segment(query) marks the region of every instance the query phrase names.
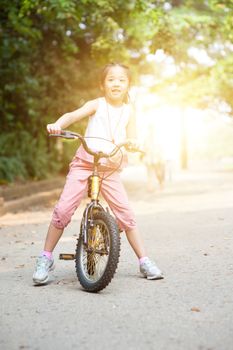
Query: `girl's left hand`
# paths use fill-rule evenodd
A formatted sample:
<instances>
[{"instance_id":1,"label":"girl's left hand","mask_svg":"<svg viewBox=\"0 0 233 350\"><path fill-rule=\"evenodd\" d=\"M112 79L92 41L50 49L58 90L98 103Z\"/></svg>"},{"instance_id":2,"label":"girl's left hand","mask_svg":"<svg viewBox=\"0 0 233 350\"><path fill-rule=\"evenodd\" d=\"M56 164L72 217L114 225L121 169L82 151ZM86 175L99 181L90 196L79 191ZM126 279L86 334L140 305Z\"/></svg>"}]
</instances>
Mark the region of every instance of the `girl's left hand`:
<instances>
[{"instance_id":1,"label":"girl's left hand","mask_svg":"<svg viewBox=\"0 0 233 350\"><path fill-rule=\"evenodd\" d=\"M138 140L136 139L128 139L125 141L129 143L128 144L130 145L126 146L126 150L130 152L130 151L141 150L141 146Z\"/></svg>"}]
</instances>

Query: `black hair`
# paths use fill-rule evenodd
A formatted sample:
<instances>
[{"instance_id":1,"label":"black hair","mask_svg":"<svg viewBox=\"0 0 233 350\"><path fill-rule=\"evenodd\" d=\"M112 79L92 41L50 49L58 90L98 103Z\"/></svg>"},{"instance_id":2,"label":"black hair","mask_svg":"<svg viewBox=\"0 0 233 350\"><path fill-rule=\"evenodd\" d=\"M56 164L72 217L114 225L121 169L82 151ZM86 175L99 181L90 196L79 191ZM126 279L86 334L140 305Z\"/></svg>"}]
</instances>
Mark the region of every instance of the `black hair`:
<instances>
[{"instance_id":1,"label":"black hair","mask_svg":"<svg viewBox=\"0 0 233 350\"><path fill-rule=\"evenodd\" d=\"M100 86L102 87L104 86L104 82L110 68L111 69L113 67L120 67L124 69L127 75L129 82L129 86L131 82L131 75L129 67L123 64L116 62L110 62L110 63L105 65L102 69L100 75ZM129 103L130 99L128 92L127 95L124 101L125 103Z\"/></svg>"}]
</instances>

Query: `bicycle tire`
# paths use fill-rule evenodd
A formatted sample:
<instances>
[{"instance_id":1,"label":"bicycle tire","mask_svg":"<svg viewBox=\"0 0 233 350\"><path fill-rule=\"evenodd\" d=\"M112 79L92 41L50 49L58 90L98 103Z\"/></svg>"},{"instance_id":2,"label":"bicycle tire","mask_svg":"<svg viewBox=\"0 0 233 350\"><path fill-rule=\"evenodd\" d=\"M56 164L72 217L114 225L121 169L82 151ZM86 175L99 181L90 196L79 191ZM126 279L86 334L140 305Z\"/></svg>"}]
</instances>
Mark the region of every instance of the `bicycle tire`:
<instances>
[{"instance_id":1,"label":"bicycle tire","mask_svg":"<svg viewBox=\"0 0 233 350\"><path fill-rule=\"evenodd\" d=\"M116 271L119 260L120 252L120 236L118 227L114 218L108 213L104 211L99 211L93 214L93 220L92 231L96 231L93 235L93 252L88 253L84 244L81 230L76 248L76 258L75 256L76 272L77 276L80 283L85 290L89 292L98 292L104 289L111 281ZM104 261L104 268L100 276L98 269L102 261ZM92 244L92 237L89 232L89 238ZM99 249L96 249L99 243ZM94 253L98 250L98 254Z\"/></svg>"}]
</instances>

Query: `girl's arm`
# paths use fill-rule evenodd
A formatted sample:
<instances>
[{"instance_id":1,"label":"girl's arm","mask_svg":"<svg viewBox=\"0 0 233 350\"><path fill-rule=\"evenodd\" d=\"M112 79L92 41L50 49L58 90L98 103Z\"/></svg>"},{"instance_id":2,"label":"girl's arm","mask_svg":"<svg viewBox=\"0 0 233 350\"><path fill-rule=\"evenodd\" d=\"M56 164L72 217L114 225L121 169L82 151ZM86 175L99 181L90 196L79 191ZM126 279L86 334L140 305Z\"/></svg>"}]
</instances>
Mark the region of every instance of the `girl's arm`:
<instances>
[{"instance_id":1,"label":"girl's arm","mask_svg":"<svg viewBox=\"0 0 233 350\"><path fill-rule=\"evenodd\" d=\"M60 133L61 129L64 129L70 125L80 120L85 117L92 115L96 112L98 104L98 99L97 99L86 102L82 107L81 107L76 110L72 112L66 113L59 118L55 123L47 125L47 129L49 133Z\"/></svg>"}]
</instances>

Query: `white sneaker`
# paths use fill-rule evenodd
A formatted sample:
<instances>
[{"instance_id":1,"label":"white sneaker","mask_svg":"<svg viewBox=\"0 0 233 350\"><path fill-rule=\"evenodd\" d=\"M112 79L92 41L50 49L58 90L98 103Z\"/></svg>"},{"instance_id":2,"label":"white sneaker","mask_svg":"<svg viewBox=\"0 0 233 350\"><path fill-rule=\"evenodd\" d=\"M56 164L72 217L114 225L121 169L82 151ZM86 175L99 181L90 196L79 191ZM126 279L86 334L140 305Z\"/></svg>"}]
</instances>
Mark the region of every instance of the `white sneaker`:
<instances>
[{"instance_id":1,"label":"white sneaker","mask_svg":"<svg viewBox=\"0 0 233 350\"><path fill-rule=\"evenodd\" d=\"M163 279L164 277L162 271L157 267L155 263L148 258L141 264L140 265L140 271L142 275L146 278L150 280L159 279Z\"/></svg>"},{"instance_id":2,"label":"white sneaker","mask_svg":"<svg viewBox=\"0 0 233 350\"><path fill-rule=\"evenodd\" d=\"M55 265L54 264L54 260L52 259L50 259L45 256L39 256L37 259L36 264L35 271L33 275L33 283L37 285L44 284L48 281L49 277L49 272L54 269Z\"/></svg>"}]
</instances>

